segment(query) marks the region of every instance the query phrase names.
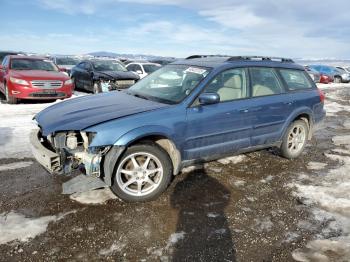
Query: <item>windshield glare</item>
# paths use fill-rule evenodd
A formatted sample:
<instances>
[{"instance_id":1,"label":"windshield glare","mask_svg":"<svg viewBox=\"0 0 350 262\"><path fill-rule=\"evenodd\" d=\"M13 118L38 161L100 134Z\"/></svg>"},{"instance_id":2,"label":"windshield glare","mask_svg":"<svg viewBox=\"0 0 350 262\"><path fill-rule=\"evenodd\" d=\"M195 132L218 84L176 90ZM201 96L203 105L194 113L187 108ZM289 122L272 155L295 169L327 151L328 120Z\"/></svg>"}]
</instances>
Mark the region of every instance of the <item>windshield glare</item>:
<instances>
[{"instance_id":1,"label":"windshield glare","mask_svg":"<svg viewBox=\"0 0 350 262\"><path fill-rule=\"evenodd\" d=\"M52 62L48 60L36 59L11 59L11 63L10 68L14 70L39 70L50 71L54 71L58 72L59 71L57 67Z\"/></svg>"},{"instance_id":2,"label":"windshield glare","mask_svg":"<svg viewBox=\"0 0 350 262\"><path fill-rule=\"evenodd\" d=\"M194 88L198 85L200 81L206 77L210 69L201 67L184 65L168 65L159 69L145 78L138 82L129 89L129 93L133 95L138 95L148 99L170 104L175 104L180 102L189 95Z\"/></svg>"},{"instance_id":3,"label":"windshield glare","mask_svg":"<svg viewBox=\"0 0 350 262\"><path fill-rule=\"evenodd\" d=\"M57 58L56 60L56 64L59 65L74 65L78 64L79 61L75 59L71 58Z\"/></svg>"},{"instance_id":4,"label":"windshield glare","mask_svg":"<svg viewBox=\"0 0 350 262\"><path fill-rule=\"evenodd\" d=\"M100 71L121 71L125 72L128 71L122 64L116 61L95 61L93 64L95 70Z\"/></svg>"}]
</instances>

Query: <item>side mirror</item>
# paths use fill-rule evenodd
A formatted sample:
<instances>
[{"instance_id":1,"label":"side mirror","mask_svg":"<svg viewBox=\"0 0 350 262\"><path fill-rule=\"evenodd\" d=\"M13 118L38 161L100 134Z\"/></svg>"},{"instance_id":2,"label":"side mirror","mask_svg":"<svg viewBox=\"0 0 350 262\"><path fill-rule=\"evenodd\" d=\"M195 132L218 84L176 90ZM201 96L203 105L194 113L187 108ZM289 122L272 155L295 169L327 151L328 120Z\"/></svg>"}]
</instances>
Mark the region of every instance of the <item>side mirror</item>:
<instances>
[{"instance_id":1,"label":"side mirror","mask_svg":"<svg viewBox=\"0 0 350 262\"><path fill-rule=\"evenodd\" d=\"M141 70L137 70L136 73L138 74L142 74L142 71Z\"/></svg>"},{"instance_id":2,"label":"side mirror","mask_svg":"<svg viewBox=\"0 0 350 262\"><path fill-rule=\"evenodd\" d=\"M199 95L199 103L202 105L206 105L219 103L220 101L220 96L216 93L203 93Z\"/></svg>"},{"instance_id":3,"label":"side mirror","mask_svg":"<svg viewBox=\"0 0 350 262\"><path fill-rule=\"evenodd\" d=\"M4 69L3 68L3 67L0 63L0 70Z\"/></svg>"},{"instance_id":4,"label":"side mirror","mask_svg":"<svg viewBox=\"0 0 350 262\"><path fill-rule=\"evenodd\" d=\"M66 68L59 67L59 71L62 72L66 72L67 71Z\"/></svg>"}]
</instances>

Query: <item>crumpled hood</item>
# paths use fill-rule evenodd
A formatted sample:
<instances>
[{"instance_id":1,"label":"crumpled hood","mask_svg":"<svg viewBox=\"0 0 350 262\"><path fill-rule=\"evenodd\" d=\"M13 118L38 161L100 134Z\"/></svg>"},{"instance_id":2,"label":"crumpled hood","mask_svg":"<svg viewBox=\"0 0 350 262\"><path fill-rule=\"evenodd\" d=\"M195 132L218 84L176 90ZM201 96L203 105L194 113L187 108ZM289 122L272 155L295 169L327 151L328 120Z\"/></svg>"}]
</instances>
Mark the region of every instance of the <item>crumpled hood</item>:
<instances>
[{"instance_id":1,"label":"crumpled hood","mask_svg":"<svg viewBox=\"0 0 350 262\"><path fill-rule=\"evenodd\" d=\"M130 115L157 109L170 106L169 105L155 102L135 97L136 96L129 95L124 91L113 91L115 92L104 93L96 95L88 95L64 101L53 105L43 110L36 115L35 118L41 128L43 136L46 136L54 132L60 131L77 130L82 130L94 125L111 120Z\"/></svg>"},{"instance_id":2,"label":"crumpled hood","mask_svg":"<svg viewBox=\"0 0 350 262\"><path fill-rule=\"evenodd\" d=\"M139 78L139 76L134 73L129 71L125 72L119 71L101 71L97 73L102 76L104 75L111 78L118 80L118 79L125 80L138 80Z\"/></svg>"}]
</instances>

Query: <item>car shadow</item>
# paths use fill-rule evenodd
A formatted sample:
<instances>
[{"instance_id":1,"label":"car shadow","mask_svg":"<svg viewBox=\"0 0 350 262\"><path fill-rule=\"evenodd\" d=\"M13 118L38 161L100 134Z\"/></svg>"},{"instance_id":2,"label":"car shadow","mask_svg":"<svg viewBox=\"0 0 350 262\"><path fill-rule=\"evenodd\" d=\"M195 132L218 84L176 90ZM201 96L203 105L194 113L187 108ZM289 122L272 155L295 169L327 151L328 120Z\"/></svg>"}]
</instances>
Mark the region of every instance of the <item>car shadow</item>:
<instances>
[{"instance_id":1,"label":"car shadow","mask_svg":"<svg viewBox=\"0 0 350 262\"><path fill-rule=\"evenodd\" d=\"M207 175L204 168L187 173L186 178L177 184L171 197L171 203L172 207L178 209L179 215L176 230L176 232L170 240L174 242L173 249L173 261L235 261L235 249L231 233L225 213L225 208L230 200L230 193L228 189L215 179Z\"/></svg>"}]
</instances>

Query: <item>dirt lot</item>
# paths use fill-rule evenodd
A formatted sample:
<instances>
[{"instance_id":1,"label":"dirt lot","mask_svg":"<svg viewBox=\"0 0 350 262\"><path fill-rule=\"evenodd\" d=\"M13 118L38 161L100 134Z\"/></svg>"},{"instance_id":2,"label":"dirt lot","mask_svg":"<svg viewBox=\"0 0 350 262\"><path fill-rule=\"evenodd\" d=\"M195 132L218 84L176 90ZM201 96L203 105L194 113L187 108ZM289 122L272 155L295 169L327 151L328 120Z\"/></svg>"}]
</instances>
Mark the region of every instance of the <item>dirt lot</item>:
<instances>
[{"instance_id":1,"label":"dirt lot","mask_svg":"<svg viewBox=\"0 0 350 262\"><path fill-rule=\"evenodd\" d=\"M268 150L232 157L209 163L202 167L187 168L182 174L176 177L167 191L156 201L140 204L126 204L115 198L107 188L70 196L62 195L62 183L71 177L51 177L30 157L27 136L32 126L30 119L33 114L50 104L29 104L13 105L0 104L0 159L0 261L53 261L57 260L78 261L108 260L113 261L294 261L350 261L350 85L322 86L327 95L326 107L328 115L324 126L309 144L301 158L291 161L279 157L276 150ZM24 143L19 148L18 142Z\"/></svg>"}]
</instances>

